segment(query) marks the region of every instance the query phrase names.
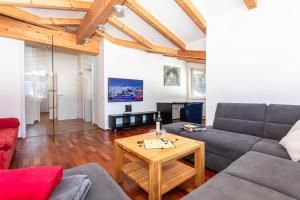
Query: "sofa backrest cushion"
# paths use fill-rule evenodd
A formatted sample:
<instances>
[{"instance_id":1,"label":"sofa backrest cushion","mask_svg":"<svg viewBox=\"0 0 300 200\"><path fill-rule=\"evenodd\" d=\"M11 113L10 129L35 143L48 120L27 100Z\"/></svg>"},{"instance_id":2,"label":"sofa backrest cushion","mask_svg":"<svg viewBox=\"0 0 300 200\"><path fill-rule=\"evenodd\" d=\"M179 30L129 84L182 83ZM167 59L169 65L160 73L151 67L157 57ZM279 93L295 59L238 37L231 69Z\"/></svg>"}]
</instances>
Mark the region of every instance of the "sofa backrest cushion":
<instances>
[{"instance_id":1,"label":"sofa backrest cushion","mask_svg":"<svg viewBox=\"0 0 300 200\"><path fill-rule=\"evenodd\" d=\"M0 129L13 128L18 128L20 125L20 123L18 119L16 118L0 118Z\"/></svg>"},{"instance_id":2,"label":"sofa backrest cushion","mask_svg":"<svg viewBox=\"0 0 300 200\"><path fill-rule=\"evenodd\" d=\"M300 118L300 106L298 105L286 105L274 104L270 104L267 109L266 123L265 124L264 133L263 137L266 138L270 139L281 140L288 132L291 128Z\"/></svg>"},{"instance_id":3,"label":"sofa backrest cushion","mask_svg":"<svg viewBox=\"0 0 300 200\"><path fill-rule=\"evenodd\" d=\"M228 131L234 132L261 137L263 136L265 119L266 115L267 105L265 104L259 104L237 103L219 103L217 106L215 117L213 125L213 128Z\"/></svg>"}]
</instances>

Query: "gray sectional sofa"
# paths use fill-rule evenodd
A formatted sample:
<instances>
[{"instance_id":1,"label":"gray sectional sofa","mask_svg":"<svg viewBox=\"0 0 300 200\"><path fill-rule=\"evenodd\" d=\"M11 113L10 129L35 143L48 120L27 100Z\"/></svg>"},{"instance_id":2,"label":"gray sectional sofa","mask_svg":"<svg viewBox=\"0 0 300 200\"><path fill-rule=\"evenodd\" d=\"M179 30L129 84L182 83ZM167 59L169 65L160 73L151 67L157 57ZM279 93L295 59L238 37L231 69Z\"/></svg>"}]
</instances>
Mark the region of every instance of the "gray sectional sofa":
<instances>
[{"instance_id":1,"label":"gray sectional sofa","mask_svg":"<svg viewBox=\"0 0 300 200\"><path fill-rule=\"evenodd\" d=\"M184 197L183 200L293 200L300 199L300 163L296 163L292 161L274 156L269 155L253 151L250 151L231 164L228 168L219 173L203 185L198 188Z\"/></svg>"},{"instance_id":2,"label":"gray sectional sofa","mask_svg":"<svg viewBox=\"0 0 300 200\"><path fill-rule=\"evenodd\" d=\"M213 127L208 127L206 131L189 133L180 129L184 122L166 125L164 126L168 132L206 142L206 167L221 173L219 173L207 182L183 198L185 200L255 200L293 200L300 199L300 163L291 161L287 151L279 144L279 140L285 136L294 123L300 119L300 106L288 105L245 104L227 103L218 103L214 121Z\"/></svg>"},{"instance_id":3,"label":"gray sectional sofa","mask_svg":"<svg viewBox=\"0 0 300 200\"><path fill-rule=\"evenodd\" d=\"M188 123L182 122L166 125L163 126L168 132L194 139L204 141L206 144L206 167L218 172L223 170L227 167L234 161L249 151L254 151L279 157L286 159L290 159L290 158L287 152L279 143L282 137L284 137L295 122L300 119L300 106L294 105L284 105L272 104L268 106L265 104L249 104L227 103L219 103L217 106L214 122L212 127L207 127L206 131L190 133L181 129L181 125Z\"/></svg>"},{"instance_id":4,"label":"gray sectional sofa","mask_svg":"<svg viewBox=\"0 0 300 200\"><path fill-rule=\"evenodd\" d=\"M184 122L171 124L163 126L168 132L194 139L206 142L206 167L221 173L219 173L207 182L183 198L185 200L292 200L300 199L300 163L291 161L289 156L285 149L279 144L279 140L285 135L296 121L300 119L300 106L288 105L245 104L227 103L220 103L217 107L215 118L212 127L208 127L206 131L189 133L181 130L180 126L187 123ZM129 198L107 173L97 164L89 164L67 170L63 173L67 176L78 174L84 174L88 176L92 182L92 186L85 200L128 200Z\"/></svg>"}]
</instances>

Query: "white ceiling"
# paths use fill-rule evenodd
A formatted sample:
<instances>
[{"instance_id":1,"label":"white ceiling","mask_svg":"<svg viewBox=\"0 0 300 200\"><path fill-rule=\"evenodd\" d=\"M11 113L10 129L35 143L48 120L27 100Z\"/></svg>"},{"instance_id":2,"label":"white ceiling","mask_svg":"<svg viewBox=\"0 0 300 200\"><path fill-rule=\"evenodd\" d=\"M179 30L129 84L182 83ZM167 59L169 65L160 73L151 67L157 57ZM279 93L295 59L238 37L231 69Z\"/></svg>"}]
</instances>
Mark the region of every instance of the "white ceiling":
<instances>
[{"instance_id":1,"label":"white ceiling","mask_svg":"<svg viewBox=\"0 0 300 200\"><path fill-rule=\"evenodd\" d=\"M139 0L137 1L173 33L185 43L188 44L206 37L201 31L176 3L175 0ZM126 8L125 17L118 19L154 44L156 44L176 48L173 44L166 39L159 33L146 23L128 8ZM243 0L191 0L197 8L207 20L228 11L237 6L245 6ZM83 18L86 12L72 11L54 10L30 8L21 8L33 14L43 17L70 18ZM106 32L118 38L132 41L132 39L107 23L106 28ZM85 0L89 2L94 0Z\"/></svg>"}]
</instances>

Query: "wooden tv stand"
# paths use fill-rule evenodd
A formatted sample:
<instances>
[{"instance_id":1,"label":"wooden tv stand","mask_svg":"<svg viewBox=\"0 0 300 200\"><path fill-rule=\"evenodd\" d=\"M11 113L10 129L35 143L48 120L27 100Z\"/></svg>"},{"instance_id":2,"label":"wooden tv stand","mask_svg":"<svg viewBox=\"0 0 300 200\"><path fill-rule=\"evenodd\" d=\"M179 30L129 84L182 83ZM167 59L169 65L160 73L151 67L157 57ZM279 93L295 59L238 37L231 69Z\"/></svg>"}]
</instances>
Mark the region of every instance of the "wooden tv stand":
<instances>
[{"instance_id":1,"label":"wooden tv stand","mask_svg":"<svg viewBox=\"0 0 300 200\"><path fill-rule=\"evenodd\" d=\"M157 111L150 111L148 112L142 112L128 113L112 115L109 115L109 125L110 129L116 132L117 130L121 129L130 128L142 125L154 123L157 113ZM119 119L121 121L118 123Z\"/></svg>"}]
</instances>

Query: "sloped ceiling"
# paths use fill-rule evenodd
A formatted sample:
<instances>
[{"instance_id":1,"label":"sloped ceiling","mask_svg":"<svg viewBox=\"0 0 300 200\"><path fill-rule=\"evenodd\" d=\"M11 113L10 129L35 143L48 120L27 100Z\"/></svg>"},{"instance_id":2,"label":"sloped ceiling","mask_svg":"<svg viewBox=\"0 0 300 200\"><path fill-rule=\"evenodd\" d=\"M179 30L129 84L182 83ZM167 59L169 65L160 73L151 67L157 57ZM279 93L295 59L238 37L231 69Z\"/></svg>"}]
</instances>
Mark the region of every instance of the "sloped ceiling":
<instances>
[{"instance_id":1,"label":"sloped ceiling","mask_svg":"<svg viewBox=\"0 0 300 200\"><path fill-rule=\"evenodd\" d=\"M203 39L205 35L193 22L176 3L175 0L139 0L137 1L172 32L183 41L187 44ZM153 43L167 47L176 48L173 44L166 39L159 33L146 23L128 8L126 6L125 17L119 18L119 20ZM245 6L242 0L192 0L192 2L207 20L223 13L237 6ZM53 10L30 8L19 8L39 16L44 17L67 18L83 18L86 12L73 11ZM118 38L132 41L132 39L126 35L110 25L106 23L106 32Z\"/></svg>"}]
</instances>

